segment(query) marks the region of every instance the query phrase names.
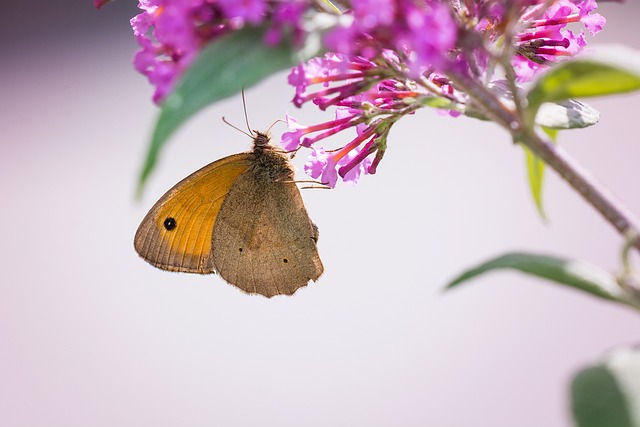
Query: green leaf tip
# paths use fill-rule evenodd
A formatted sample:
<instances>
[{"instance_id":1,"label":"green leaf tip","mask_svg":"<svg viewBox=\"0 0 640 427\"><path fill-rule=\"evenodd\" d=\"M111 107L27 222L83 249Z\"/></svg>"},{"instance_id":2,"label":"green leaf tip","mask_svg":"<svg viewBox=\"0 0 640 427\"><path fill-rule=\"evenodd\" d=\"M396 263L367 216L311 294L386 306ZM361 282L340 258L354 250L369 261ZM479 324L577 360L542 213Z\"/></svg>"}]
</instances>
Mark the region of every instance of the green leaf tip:
<instances>
[{"instance_id":1,"label":"green leaf tip","mask_svg":"<svg viewBox=\"0 0 640 427\"><path fill-rule=\"evenodd\" d=\"M523 150L525 151L527 172L530 191L537 211L540 217L544 221L548 220L544 209L543 196L543 188L545 167L545 163L537 156L530 151L526 146L522 145Z\"/></svg>"},{"instance_id":2,"label":"green leaf tip","mask_svg":"<svg viewBox=\"0 0 640 427\"><path fill-rule=\"evenodd\" d=\"M445 289L451 289L471 279L493 270L504 269L510 269L515 270L552 281L572 288L580 290L604 299L628 304L622 295L621 289L617 285L614 277L605 271L589 263L542 255L516 252L506 254L483 263L466 271L448 283Z\"/></svg>"}]
</instances>

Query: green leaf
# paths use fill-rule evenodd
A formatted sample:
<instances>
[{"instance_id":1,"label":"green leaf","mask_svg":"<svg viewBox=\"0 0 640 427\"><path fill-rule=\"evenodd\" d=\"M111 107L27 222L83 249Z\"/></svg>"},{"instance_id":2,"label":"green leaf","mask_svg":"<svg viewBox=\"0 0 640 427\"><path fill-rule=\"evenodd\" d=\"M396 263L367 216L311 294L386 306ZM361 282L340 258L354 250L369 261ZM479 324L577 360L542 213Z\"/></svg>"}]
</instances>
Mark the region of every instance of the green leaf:
<instances>
[{"instance_id":1,"label":"green leaf","mask_svg":"<svg viewBox=\"0 0 640 427\"><path fill-rule=\"evenodd\" d=\"M544 209L543 196L543 191L544 177L546 165L543 161L524 145L520 144L525 153L527 173L528 177L530 191L537 209L538 213L543 220L547 219ZM558 131L543 127L542 129L554 143L556 142Z\"/></svg>"},{"instance_id":2,"label":"green leaf","mask_svg":"<svg viewBox=\"0 0 640 427\"><path fill-rule=\"evenodd\" d=\"M527 95L528 103L528 110L530 117L535 117L539 107L545 102L554 102L574 98L610 95L640 90L640 52L621 46L600 49L594 56L584 56L563 62L555 66L537 80Z\"/></svg>"},{"instance_id":3,"label":"green leaf","mask_svg":"<svg viewBox=\"0 0 640 427\"><path fill-rule=\"evenodd\" d=\"M579 427L634 427L631 422L624 398L612 373L605 367L599 366L586 369L579 373L574 379L571 386L572 400L572 408L575 420Z\"/></svg>"},{"instance_id":4,"label":"green leaf","mask_svg":"<svg viewBox=\"0 0 640 427\"><path fill-rule=\"evenodd\" d=\"M291 46L284 44L271 48L265 46L263 41L264 29L248 27L230 34L210 44L201 51L198 57L184 74L175 88L162 105L138 185L138 194L155 166L161 150L172 133L189 118L204 107L240 92L243 87L250 87L269 75L292 66L296 63Z\"/></svg>"},{"instance_id":5,"label":"green leaf","mask_svg":"<svg viewBox=\"0 0 640 427\"><path fill-rule=\"evenodd\" d=\"M615 278L605 271L588 263L542 255L523 253L510 253L485 262L478 266L468 270L447 284L446 289L452 288L475 277L493 270L502 269L513 269L583 291L607 300L615 301L628 304L616 283Z\"/></svg>"},{"instance_id":6,"label":"green leaf","mask_svg":"<svg viewBox=\"0 0 640 427\"><path fill-rule=\"evenodd\" d=\"M545 167L545 163L525 146L521 145L525 153L526 158L527 176L528 174L529 187L538 213L543 220L546 220L546 214L544 210L543 199L543 186Z\"/></svg>"},{"instance_id":7,"label":"green leaf","mask_svg":"<svg viewBox=\"0 0 640 427\"><path fill-rule=\"evenodd\" d=\"M575 376L571 385L572 410L577 427L638 427L640 423L640 350L625 348L614 351L601 363L584 369Z\"/></svg>"}]
</instances>

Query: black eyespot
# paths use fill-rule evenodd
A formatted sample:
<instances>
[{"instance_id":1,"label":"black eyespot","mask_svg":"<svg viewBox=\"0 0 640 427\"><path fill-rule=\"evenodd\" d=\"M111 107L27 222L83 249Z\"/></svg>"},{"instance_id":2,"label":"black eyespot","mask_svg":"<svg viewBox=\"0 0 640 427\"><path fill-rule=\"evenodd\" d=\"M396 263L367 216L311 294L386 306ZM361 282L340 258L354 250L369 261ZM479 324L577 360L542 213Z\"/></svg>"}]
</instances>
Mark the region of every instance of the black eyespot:
<instances>
[{"instance_id":1,"label":"black eyespot","mask_svg":"<svg viewBox=\"0 0 640 427\"><path fill-rule=\"evenodd\" d=\"M238 248L239 252L243 252L243 248L239 248L239 250Z\"/></svg>"},{"instance_id":2,"label":"black eyespot","mask_svg":"<svg viewBox=\"0 0 640 427\"><path fill-rule=\"evenodd\" d=\"M169 217L165 219L163 224L166 230L170 231L176 228L177 224L175 219L171 217Z\"/></svg>"},{"instance_id":3,"label":"black eyespot","mask_svg":"<svg viewBox=\"0 0 640 427\"><path fill-rule=\"evenodd\" d=\"M283 261L283 263L288 263L288 259L286 258L284 258Z\"/></svg>"}]
</instances>

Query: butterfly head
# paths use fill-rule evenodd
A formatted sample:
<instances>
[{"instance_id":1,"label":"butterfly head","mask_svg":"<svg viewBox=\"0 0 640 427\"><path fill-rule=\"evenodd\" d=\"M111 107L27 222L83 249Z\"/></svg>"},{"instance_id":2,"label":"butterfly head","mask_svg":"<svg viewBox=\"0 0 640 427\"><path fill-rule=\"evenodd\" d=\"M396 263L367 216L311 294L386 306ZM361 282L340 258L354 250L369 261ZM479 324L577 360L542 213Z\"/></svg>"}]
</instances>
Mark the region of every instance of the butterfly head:
<instances>
[{"instance_id":1,"label":"butterfly head","mask_svg":"<svg viewBox=\"0 0 640 427\"><path fill-rule=\"evenodd\" d=\"M254 145L257 147L264 147L268 145L270 141L270 137L268 133L264 133L259 131L254 130L253 133L252 131L253 135Z\"/></svg>"}]
</instances>

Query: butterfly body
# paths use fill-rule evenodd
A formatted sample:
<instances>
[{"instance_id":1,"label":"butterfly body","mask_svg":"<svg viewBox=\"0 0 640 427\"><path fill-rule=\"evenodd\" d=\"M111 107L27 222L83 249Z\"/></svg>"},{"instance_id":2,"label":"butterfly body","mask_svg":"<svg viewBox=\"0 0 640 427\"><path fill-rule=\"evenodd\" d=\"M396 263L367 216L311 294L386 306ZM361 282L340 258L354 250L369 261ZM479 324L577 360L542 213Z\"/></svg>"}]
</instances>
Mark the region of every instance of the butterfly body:
<instances>
[{"instance_id":1,"label":"butterfly body","mask_svg":"<svg viewBox=\"0 0 640 427\"><path fill-rule=\"evenodd\" d=\"M281 294L292 294L311 280L317 280L324 270L316 248L317 229L308 216L299 191L294 181L294 171L287 155L271 144L266 134L255 132L253 151L229 156L209 164L178 183L158 201L143 220L136 234L134 245L140 256L153 265L166 270L205 274L216 272L228 282L249 293L257 293L269 297Z\"/></svg>"}]
</instances>

